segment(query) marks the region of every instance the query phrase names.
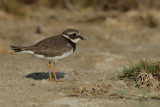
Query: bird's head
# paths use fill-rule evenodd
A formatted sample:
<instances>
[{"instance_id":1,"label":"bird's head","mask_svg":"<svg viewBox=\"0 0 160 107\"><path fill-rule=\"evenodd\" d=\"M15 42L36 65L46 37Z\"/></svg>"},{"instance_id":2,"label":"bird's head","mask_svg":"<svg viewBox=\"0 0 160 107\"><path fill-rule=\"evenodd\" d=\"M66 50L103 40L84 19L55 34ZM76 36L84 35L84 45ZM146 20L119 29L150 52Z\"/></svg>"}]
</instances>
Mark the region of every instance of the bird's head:
<instances>
[{"instance_id":1,"label":"bird's head","mask_svg":"<svg viewBox=\"0 0 160 107\"><path fill-rule=\"evenodd\" d=\"M66 30L62 33L62 35L71 41L75 43L78 43L79 40L87 40L81 36L79 31L75 29L68 29Z\"/></svg>"}]
</instances>

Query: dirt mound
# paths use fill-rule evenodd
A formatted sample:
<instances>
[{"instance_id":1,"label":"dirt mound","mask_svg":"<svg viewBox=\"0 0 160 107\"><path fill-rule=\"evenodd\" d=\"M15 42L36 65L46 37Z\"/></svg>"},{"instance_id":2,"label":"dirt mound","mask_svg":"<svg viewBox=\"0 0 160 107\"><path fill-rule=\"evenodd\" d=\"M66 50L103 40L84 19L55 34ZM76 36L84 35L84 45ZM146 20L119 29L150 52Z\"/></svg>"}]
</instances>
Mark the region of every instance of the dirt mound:
<instances>
[{"instance_id":1,"label":"dirt mound","mask_svg":"<svg viewBox=\"0 0 160 107\"><path fill-rule=\"evenodd\" d=\"M86 81L88 82L82 83L80 84L73 89L74 93L78 94L87 95L101 95L107 93L108 93L108 92L111 87L112 86L108 84L103 82L98 82L96 83L90 82Z\"/></svg>"}]
</instances>

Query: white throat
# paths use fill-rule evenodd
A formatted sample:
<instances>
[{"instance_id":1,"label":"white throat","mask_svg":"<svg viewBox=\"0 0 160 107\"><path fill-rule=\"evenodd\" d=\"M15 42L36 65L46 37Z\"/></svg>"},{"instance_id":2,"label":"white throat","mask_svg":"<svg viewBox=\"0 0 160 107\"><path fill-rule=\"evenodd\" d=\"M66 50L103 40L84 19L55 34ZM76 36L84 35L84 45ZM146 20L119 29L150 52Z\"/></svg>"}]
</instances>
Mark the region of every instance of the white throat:
<instances>
[{"instance_id":1,"label":"white throat","mask_svg":"<svg viewBox=\"0 0 160 107\"><path fill-rule=\"evenodd\" d=\"M67 36L68 35L63 35L64 37L70 40L75 43L79 43L77 42L81 40L80 38L72 39Z\"/></svg>"}]
</instances>

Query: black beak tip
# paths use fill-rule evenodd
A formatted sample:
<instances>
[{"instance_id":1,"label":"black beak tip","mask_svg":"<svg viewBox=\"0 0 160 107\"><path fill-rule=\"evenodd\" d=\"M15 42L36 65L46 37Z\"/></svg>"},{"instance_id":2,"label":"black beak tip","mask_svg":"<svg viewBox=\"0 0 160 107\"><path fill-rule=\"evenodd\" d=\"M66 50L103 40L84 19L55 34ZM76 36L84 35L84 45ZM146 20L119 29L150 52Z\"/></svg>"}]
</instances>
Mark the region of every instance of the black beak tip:
<instances>
[{"instance_id":1,"label":"black beak tip","mask_svg":"<svg viewBox=\"0 0 160 107\"><path fill-rule=\"evenodd\" d=\"M86 40L84 37L82 40Z\"/></svg>"},{"instance_id":2,"label":"black beak tip","mask_svg":"<svg viewBox=\"0 0 160 107\"><path fill-rule=\"evenodd\" d=\"M85 38L81 36L81 40L87 40Z\"/></svg>"}]
</instances>

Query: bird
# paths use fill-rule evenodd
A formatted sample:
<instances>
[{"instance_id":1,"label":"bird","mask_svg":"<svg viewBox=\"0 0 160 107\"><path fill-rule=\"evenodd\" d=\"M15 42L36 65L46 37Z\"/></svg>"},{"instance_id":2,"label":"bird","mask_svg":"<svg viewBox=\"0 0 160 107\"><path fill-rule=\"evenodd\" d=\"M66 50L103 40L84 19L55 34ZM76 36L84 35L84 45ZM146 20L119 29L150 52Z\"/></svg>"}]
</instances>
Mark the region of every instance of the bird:
<instances>
[{"instance_id":1,"label":"bird","mask_svg":"<svg viewBox=\"0 0 160 107\"><path fill-rule=\"evenodd\" d=\"M31 54L36 57L38 58L45 59L49 61L48 66L49 76L49 80L57 82L59 82L61 81L57 79L56 74L54 69L54 65L56 62L57 61L65 58L71 55L75 52L76 48L76 44L81 40L87 40L83 37L82 37L79 31L75 29L68 29L64 31L61 34L53 36L46 38L31 46L11 46L12 51L14 52L18 52ZM52 77L51 72L51 68L52 67L54 76L54 80ZM54 64L51 63L54 62Z\"/></svg>"}]
</instances>

